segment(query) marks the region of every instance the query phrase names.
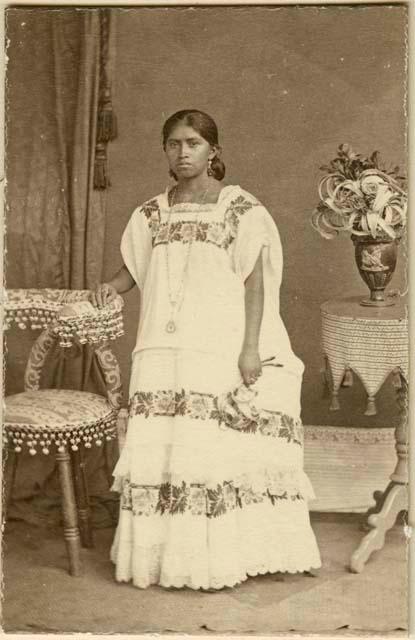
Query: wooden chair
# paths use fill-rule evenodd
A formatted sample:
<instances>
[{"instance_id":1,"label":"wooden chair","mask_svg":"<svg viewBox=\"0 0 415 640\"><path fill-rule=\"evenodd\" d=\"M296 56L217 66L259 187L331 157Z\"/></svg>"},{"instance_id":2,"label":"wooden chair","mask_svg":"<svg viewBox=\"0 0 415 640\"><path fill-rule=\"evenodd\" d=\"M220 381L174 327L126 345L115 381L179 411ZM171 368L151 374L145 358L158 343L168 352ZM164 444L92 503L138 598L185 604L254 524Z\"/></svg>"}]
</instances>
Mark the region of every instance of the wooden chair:
<instances>
[{"instance_id":1,"label":"wooden chair","mask_svg":"<svg viewBox=\"0 0 415 640\"><path fill-rule=\"evenodd\" d=\"M20 328L43 329L31 350L24 377L24 392L6 397L3 430L3 445L7 449L3 514L6 514L12 495L19 455L26 447L31 455L54 455L58 466L62 500L64 533L69 559L69 573L74 576L81 574L80 546L89 547L93 546L84 455L84 449L102 445L117 437L117 418L122 400L120 369L108 342L123 333L121 311L124 301L119 297L102 310L94 310L87 302L90 292L86 290L77 291L46 289L16 289L5 292L5 329L16 323ZM58 389L39 389L41 373L49 353L58 341L62 349L78 344L93 344L95 354L106 383L107 397L85 391Z\"/></svg>"}]
</instances>

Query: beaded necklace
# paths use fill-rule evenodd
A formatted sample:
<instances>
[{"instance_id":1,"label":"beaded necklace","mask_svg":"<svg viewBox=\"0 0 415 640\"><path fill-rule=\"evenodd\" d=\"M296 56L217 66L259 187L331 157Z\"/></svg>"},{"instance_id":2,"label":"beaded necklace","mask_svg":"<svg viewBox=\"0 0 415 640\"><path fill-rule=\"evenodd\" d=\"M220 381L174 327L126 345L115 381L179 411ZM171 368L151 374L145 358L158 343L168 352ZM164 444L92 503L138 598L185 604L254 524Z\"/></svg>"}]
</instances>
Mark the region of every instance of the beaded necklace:
<instances>
[{"instance_id":1,"label":"beaded necklace","mask_svg":"<svg viewBox=\"0 0 415 640\"><path fill-rule=\"evenodd\" d=\"M168 292L168 296L171 310L170 314L170 318L166 325L165 329L167 333L173 333L177 330L176 317L183 303L185 283L188 271L191 250L197 229L197 225L199 218L199 211L195 219L189 222L193 227L191 236L187 245L187 250L182 273L178 287L174 296L171 285L169 253L171 220L172 209L175 203L175 199L177 192L177 187L175 187L172 199L169 207L167 229L167 239L165 255L166 259L166 265ZM200 206L204 206L210 185L208 185L201 202Z\"/></svg>"}]
</instances>

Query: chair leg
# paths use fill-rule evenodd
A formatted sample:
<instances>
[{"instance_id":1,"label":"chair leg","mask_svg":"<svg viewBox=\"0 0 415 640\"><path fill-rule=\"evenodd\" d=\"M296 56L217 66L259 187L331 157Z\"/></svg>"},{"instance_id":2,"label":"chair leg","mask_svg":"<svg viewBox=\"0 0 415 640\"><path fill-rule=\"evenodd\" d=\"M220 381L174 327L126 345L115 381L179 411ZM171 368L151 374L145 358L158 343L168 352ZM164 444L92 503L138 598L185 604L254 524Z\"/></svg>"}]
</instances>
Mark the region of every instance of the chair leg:
<instances>
[{"instance_id":1,"label":"chair leg","mask_svg":"<svg viewBox=\"0 0 415 640\"><path fill-rule=\"evenodd\" d=\"M80 545L80 537L73 482L71 470L70 455L66 449L63 451L57 452L56 457L58 464L59 473L62 495L63 517L64 523L64 535L69 558L70 572L71 576L79 576L81 572Z\"/></svg>"},{"instance_id":2,"label":"chair leg","mask_svg":"<svg viewBox=\"0 0 415 640\"><path fill-rule=\"evenodd\" d=\"M82 447L76 451L70 453L74 478L74 483L81 538L82 547L91 548L94 546L92 531L87 481L86 470L86 463L84 457Z\"/></svg>"},{"instance_id":3,"label":"chair leg","mask_svg":"<svg viewBox=\"0 0 415 640\"><path fill-rule=\"evenodd\" d=\"M4 476L4 481L3 508L2 519L4 523L7 517L7 513L11 502L16 475L18 460L18 456L12 447L9 447L6 452L6 456L3 463L5 473Z\"/></svg>"},{"instance_id":4,"label":"chair leg","mask_svg":"<svg viewBox=\"0 0 415 640\"><path fill-rule=\"evenodd\" d=\"M111 488L113 481L113 463L111 457L111 450L109 441L104 441L104 453L105 471L109 488Z\"/></svg>"}]
</instances>

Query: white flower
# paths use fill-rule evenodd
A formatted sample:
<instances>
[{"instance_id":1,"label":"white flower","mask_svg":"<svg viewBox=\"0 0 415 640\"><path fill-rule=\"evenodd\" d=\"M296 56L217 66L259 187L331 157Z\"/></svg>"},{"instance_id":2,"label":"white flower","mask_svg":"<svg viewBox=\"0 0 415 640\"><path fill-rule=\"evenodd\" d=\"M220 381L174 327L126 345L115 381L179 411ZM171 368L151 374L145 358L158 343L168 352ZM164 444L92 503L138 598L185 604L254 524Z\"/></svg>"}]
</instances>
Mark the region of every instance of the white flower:
<instances>
[{"instance_id":1,"label":"white flower","mask_svg":"<svg viewBox=\"0 0 415 640\"><path fill-rule=\"evenodd\" d=\"M134 489L132 497L133 505L133 509L135 513L140 514L150 515L150 513L154 511L157 501L157 490L149 488L141 488L139 489Z\"/></svg>"},{"instance_id":2,"label":"white flower","mask_svg":"<svg viewBox=\"0 0 415 640\"><path fill-rule=\"evenodd\" d=\"M193 239L194 230L193 223L189 222L190 223L183 223L181 231L182 239L184 242L188 242Z\"/></svg>"},{"instance_id":3,"label":"white flower","mask_svg":"<svg viewBox=\"0 0 415 640\"><path fill-rule=\"evenodd\" d=\"M193 515L204 515L207 509L206 500L206 490L202 487L192 487L190 494L190 502Z\"/></svg>"},{"instance_id":4,"label":"white flower","mask_svg":"<svg viewBox=\"0 0 415 640\"><path fill-rule=\"evenodd\" d=\"M360 181L361 190L364 194L372 197L371 208L366 214L367 225L372 236L375 237L378 226L379 226L392 237L396 236L393 230L388 223L390 222L389 203L396 197L396 193L391 187L389 183L381 176L369 171L362 175Z\"/></svg>"},{"instance_id":5,"label":"white flower","mask_svg":"<svg viewBox=\"0 0 415 640\"><path fill-rule=\"evenodd\" d=\"M168 238L168 226L166 225L160 226L157 234L157 241L160 243L166 242Z\"/></svg>"},{"instance_id":6,"label":"white flower","mask_svg":"<svg viewBox=\"0 0 415 640\"><path fill-rule=\"evenodd\" d=\"M208 417L210 409L209 405L205 398L201 395L195 395L190 396L190 412L195 418L199 418L204 419Z\"/></svg>"},{"instance_id":7,"label":"white flower","mask_svg":"<svg viewBox=\"0 0 415 640\"><path fill-rule=\"evenodd\" d=\"M214 243L219 243L223 241L224 235L224 231L219 225L215 226L214 225L210 225L208 229L207 236L207 240Z\"/></svg>"},{"instance_id":8,"label":"white flower","mask_svg":"<svg viewBox=\"0 0 415 640\"><path fill-rule=\"evenodd\" d=\"M257 391L243 384L233 391L232 396L236 402L241 403L251 403L256 396L257 395Z\"/></svg>"},{"instance_id":9,"label":"white flower","mask_svg":"<svg viewBox=\"0 0 415 640\"><path fill-rule=\"evenodd\" d=\"M360 187L363 193L367 195L374 196L372 207L372 211L382 211L392 197L395 195L388 182L379 175L369 174L370 175L363 176L360 181Z\"/></svg>"},{"instance_id":10,"label":"white flower","mask_svg":"<svg viewBox=\"0 0 415 640\"><path fill-rule=\"evenodd\" d=\"M156 411L162 415L172 413L174 414L175 406L175 401L173 392L166 391L168 392L161 392L155 396L155 407Z\"/></svg>"}]
</instances>

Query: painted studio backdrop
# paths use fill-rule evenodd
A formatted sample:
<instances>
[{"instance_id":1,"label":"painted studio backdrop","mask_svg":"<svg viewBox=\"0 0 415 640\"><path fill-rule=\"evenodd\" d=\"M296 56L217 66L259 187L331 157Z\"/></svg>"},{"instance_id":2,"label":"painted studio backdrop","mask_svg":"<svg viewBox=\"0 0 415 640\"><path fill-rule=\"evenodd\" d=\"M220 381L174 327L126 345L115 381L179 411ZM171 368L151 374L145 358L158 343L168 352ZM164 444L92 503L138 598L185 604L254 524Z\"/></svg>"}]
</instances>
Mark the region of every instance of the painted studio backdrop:
<instances>
[{"instance_id":1,"label":"painted studio backdrop","mask_svg":"<svg viewBox=\"0 0 415 640\"><path fill-rule=\"evenodd\" d=\"M7 9L7 35L9 39L7 78L7 173L8 185L6 286L88 288L111 277L121 265L119 242L134 207L165 188L169 178L161 144L161 126L169 115L182 108L198 108L212 115L218 124L228 184L241 184L263 202L278 224L284 253L284 275L280 309L295 351L305 364L302 404L304 425L393 426L397 419L393 387L387 384L377 398L378 415L365 417L366 394L357 379L340 411L330 413L321 375L322 366L320 304L336 296L365 294L366 288L355 267L351 239L323 240L310 226L310 215L318 200L319 170L344 142L365 156L375 149L394 164L405 166L405 7L274 7L131 8L111 10L111 35L104 40L97 10ZM106 169L111 184L105 189L94 189L95 119L104 52L112 108L117 117L117 137L106 146ZM128 389L131 350L135 343L139 304L137 289L125 296L125 336L113 346L121 364L124 388ZM7 393L19 392L30 338L21 332L8 338ZM94 385L93 371L87 370L85 360L68 379ZM390 288L405 290L404 251Z\"/></svg>"}]
</instances>

